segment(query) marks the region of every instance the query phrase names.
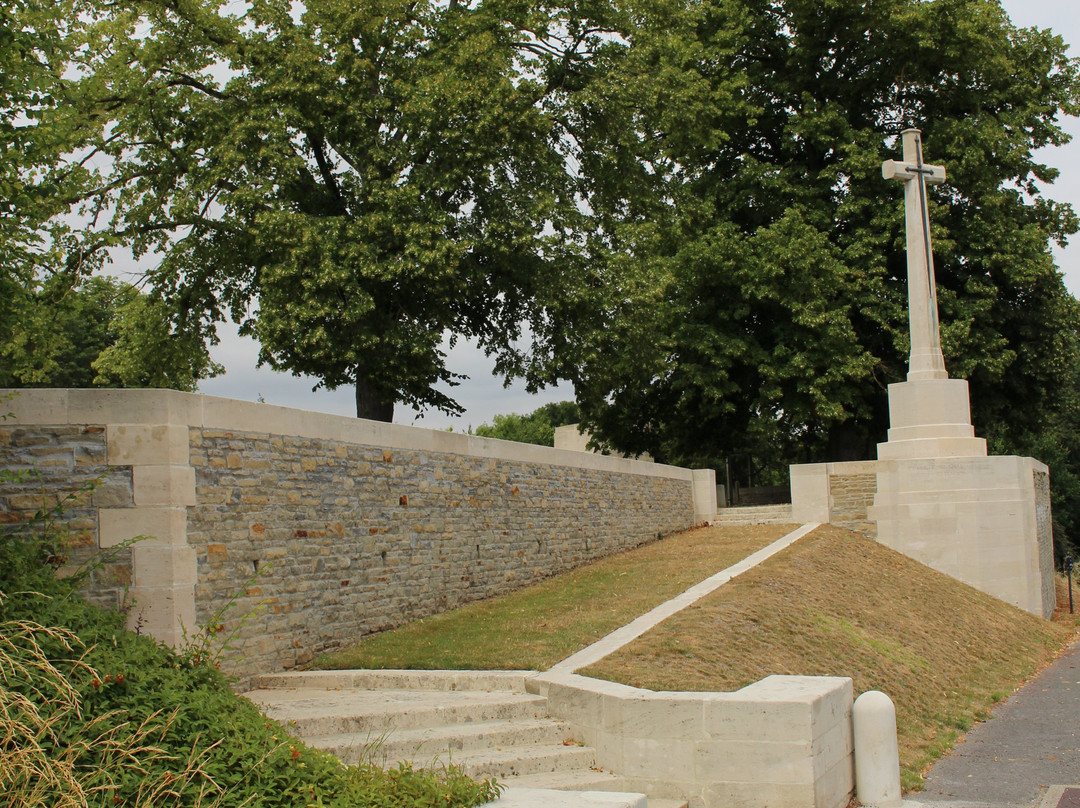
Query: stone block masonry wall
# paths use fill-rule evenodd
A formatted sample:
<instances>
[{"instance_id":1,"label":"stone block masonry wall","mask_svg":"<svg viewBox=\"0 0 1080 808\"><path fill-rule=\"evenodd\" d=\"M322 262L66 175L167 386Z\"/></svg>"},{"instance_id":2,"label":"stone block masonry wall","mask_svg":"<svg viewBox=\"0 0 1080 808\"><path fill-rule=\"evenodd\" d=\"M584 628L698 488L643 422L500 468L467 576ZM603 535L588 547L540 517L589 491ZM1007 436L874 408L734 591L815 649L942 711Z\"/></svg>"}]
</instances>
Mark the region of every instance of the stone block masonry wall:
<instances>
[{"instance_id":1,"label":"stone block masonry wall","mask_svg":"<svg viewBox=\"0 0 1080 808\"><path fill-rule=\"evenodd\" d=\"M873 504L877 486L877 477L874 471L868 472L834 472L829 474L829 488L831 503L832 523L845 528L862 533L871 538L877 538L877 522L869 517L868 510Z\"/></svg>"},{"instance_id":2,"label":"stone block masonry wall","mask_svg":"<svg viewBox=\"0 0 1080 808\"><path fill-rule=\"evenodd\" d=\"M70 523L87 548L113 548L136 536L144 536L111 571L128 584L129 620L171 645L201 627L220 628L235 650L233 672L241 676L296 666L320 651L463 602L500 593L710 518L715 510L713 473L168 391L22 390L9 406L15 416L0 443L5 466L26 467L35 447L45 462L36 464L49 490L61 491L88 474L103 481ZM12 521L25 490L0 484L0 517ZM125 588L94 580L94 597L114 603ZM56 465L49 466L48 442L64 447Z\"/></svg>"},{"instance_id":3,"label":"stone block masonry wall","mask_svg":"<svg viewBox=\"0 0 1080 808\"><path fill-rule=\"evenodd\" d=\"M102 556L99 552L98 507L131 506L133 497L130 466L109 467L106 462L105 428L98 426L23 427L10 420L0 424L0 467L5 475L0 481L0 530L4 533L47 533L54 546L59 574L68 574L84 568L88 571L86 593L91 601L109 608L123 608L126 604L126 594L132 583L132 554L129 548L118 548Z\"/></svg>"},{"instance_id":4,"label":"stone block masonry wall","mask_svg":"<svg viewBox=\"0 0 1080 808\"><path fill-rule=\"evenodd\" d=\"M196 548L199 572L196 597L198 623L206 626L246 580L252 579L224 623L247 659L263 670L307 662L315 653L447 608L507 591L686 526L693 509L692 494L684 481L440 452L381 448L329 440L192 428L190 462L196 469L196 505L188 511L188 542ZM267 608L240 626L233 619L262 605Z\"/></svg>"}]
</instances>

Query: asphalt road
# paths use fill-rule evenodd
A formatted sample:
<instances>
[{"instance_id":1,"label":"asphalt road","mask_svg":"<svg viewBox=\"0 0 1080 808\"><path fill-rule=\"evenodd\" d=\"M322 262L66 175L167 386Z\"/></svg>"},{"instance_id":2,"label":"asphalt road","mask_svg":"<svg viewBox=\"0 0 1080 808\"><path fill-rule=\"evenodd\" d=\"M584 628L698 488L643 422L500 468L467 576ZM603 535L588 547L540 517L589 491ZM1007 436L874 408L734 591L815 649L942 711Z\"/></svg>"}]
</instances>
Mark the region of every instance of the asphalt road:
<instances>
[{"instance_id":1,"label":"asphalt road","mask_svg":"<svg viewBox=\"0 0 1080 808\"><path fill-rule=\"evenodd\" d=\"M929 771L925 791L909 795L910 800L939 808L1030 808L1046 801L1057 808L1080 807L1080 642L1077 642L1036 678L994 709L991 719L975 726L947 757L941 759ZM1063 791L1053 786L1073 786Z\"/></svg>"}]
</instances>

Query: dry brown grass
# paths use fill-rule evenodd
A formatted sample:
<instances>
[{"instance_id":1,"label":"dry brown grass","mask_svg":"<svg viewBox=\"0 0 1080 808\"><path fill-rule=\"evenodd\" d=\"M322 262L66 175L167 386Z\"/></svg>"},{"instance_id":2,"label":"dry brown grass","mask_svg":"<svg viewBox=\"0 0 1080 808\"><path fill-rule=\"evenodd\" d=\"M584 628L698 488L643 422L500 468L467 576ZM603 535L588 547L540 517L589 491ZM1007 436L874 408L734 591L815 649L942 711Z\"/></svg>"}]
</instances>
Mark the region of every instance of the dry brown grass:
<instances>
[{"instance_id":1,"label":"dry brown grass","mask_svg":"<svg viewBox=\"0 0 1080 808\"><path fill-rule=\"evenodd\" d=\"M857 534L825 525L781 553L582 673L653 690L731 691L773 674L850 676L857 694L875 688L890 694L896 705L904 787L918 787L923 769L948 749L960 734L1028 677L1050 661L1076 631L1076 620L1051 623L1037 618L942 575Z\"/></svg>"},{"instance_id":2,"label":"dry brown grass","mask_svg":"<svg viewBox=\"0 0 1080 808\"><path fill-rule=\"evenodd\" d=\"M741 527L708 527L676 534L498 598L471 604L361 640L355 645L316 660L316 668L501 669L545 669L702 580L735 563L789 532L795 525L758 525Z\"/></svg>"}]
</instances>

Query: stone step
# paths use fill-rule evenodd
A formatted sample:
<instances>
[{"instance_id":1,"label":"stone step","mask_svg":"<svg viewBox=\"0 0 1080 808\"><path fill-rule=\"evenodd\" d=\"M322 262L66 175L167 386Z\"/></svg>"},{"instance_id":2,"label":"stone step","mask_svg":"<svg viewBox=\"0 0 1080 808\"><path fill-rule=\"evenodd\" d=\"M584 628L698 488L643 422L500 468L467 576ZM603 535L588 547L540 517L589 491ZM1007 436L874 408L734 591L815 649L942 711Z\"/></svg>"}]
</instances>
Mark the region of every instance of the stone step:
<instances>
[{"instance_id":1,"label":"stone step","mask_svg":"<svg viewBox=\"0 0 1080 808\"><path fill-rule=\"evenodd\" d=\"M260 675L254 678L254 688L259 690L293 688L353 689L364 690L415 690L453 692L468 691L500 691L525 692L525 680L536 675L536 671L475 671L453 670L331 670L327 671L299 671Z\"/></svg>"},{"instance_id":2,"label":"stone step","mask_svg":"<svg viewBox=\"0 0 1080 808\"><path fill-rule=\"evenodd\" d=\"M588 770L569 772L552 772L511 778L500 782L512 791L521 788L548 790L570 793L583 793L608 792L614 795L634 793L626 778L593 767ZM686 799L653 797L649 796L647 802L648 808L687 808L688 803ZM557 795L552 795L553 799L549 808L565 808L557 799Z\"/></svg>"},{"instance_id":3,"label":"stone step","mask_svg":"<svg viewBox=\"0 0 1080 808\"><path fill-rule=\"evenodd\" d=\"M543 697L502 691L490 692L463 691L448 699L445 692L386 690L367 691L350 689L290 688L248 691L245 696L264 709L268 716L288 726L291 732L303 738L356 732L370 740L394 730L403 730L502 720L547 718L546 701Z\"/></svg>"},{"instance_id":4,"label":"stone step","mask_svg":"<svg viewBox=\"0 0 1080 808\"><path fill-rule=\"evenodd\" d=\"M512 785L509 779L532 775L568 772L579 772L588 769L595 764L595 749L588 747L566 746L560 744L510 748L498 750L463 752L445 759L420 758L409 761L416 767L437 767L451 763L459 767L471 778L480 779L493 777Z\"/></svg>"},{"instance_id":5,"label":"stone step","mask_svg":"<svg viewBox=\"0 0 1080 808\"><path fill-rule=\"evenodd\" d=\"M567 791L600 791L619 792L628 790L626 778L594 766L576 771L551 772L521 776L505 781L505 785L512 788L521 787Z\"/></svg>"},{"instance_id":6,"label":"stone step","mask_svg":"<svg viewBox=\"0 0 1080 808\"><path fill-rule=\"evenodd\" d=\"M458 724L450 726L397 730L376 736L357 733L342 733L306 737L306 741L312 745L335 754L347 763L353 764L362 760L381 765L390 765L401 760L413 760L458 758L464 753L542 745L558 745L577 746L570 730L565 723L552 719L528 719Z\"/></svg>"},{"instance_id":7,"label":"stone step","mask_svg":"<svg viewBox=\"0 0 1080 808\"><path fill-rule=\"evenodd\" d=\"M730 525L784 523L792 521L792 506L788 504L777 505L723 508L718 510L716 515L709 524L726 524Z\"/></svg>"},{"instance_id":8,"label":"stone step","mask_svg":"<svg viewBox=\"0 0 1080 808\"><path fill-rule=\"evenodd\" d=\"M499 799L489 804L484 808L647 808L653 803L646 800L645 795L638 793L598 792L594 791L555 791L544 789L513 787L505 790ZM676 806L660 806L660 808L679 808Z\"/></svg>"}]
</instances>

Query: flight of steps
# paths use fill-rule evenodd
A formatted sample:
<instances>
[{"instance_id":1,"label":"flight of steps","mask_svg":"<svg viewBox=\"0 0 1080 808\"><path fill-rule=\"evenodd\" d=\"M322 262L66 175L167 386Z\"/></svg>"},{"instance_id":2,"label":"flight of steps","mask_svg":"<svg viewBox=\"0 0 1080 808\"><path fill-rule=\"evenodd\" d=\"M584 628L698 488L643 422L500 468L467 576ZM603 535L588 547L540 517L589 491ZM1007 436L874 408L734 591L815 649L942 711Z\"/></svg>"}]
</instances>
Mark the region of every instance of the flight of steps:
<instances>
[{"instance_id":1,"label":"flight of steps","mask_svg":"<svg viewBox=\"0 0 1080 808\"><path fill-rule=\"evenodd\" d=\"M788 504L721 508L709 523L715 525L740 525L789 523L793 522L792 513L792 505Z\"/></svg>"},{"instance_id":2,"label":"flight of steps","mask_svg":"<svg viewBox=\"0 0 1080 808\"><path fill-rule=\"evenodd\" d=\"M580 791L625 791L622 779L597 767L594 750L581 744L564 722L548 717L545 697L525 693L525 672L416 671L331 671L260 676L246 696L310 745L330 751L349 764L364 760L387 766L406 760L418 767L438 767L452 762L473 778L494 777L505 786ZM681 808L685 802L649 799L649 808Z\"/></svg>"}]
</instances>

